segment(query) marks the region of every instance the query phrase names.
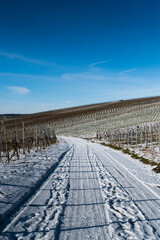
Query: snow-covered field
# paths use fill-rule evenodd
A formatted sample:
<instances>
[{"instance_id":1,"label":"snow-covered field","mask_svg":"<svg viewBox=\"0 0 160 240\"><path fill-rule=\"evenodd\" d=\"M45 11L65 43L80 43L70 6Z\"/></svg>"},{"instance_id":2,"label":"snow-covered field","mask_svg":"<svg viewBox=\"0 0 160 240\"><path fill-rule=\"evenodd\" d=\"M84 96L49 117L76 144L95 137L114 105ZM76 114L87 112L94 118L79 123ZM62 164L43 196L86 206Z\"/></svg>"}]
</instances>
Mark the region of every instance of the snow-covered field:
<instances>
[{"instance_id":1,"label":"snow-covered field","mask_svg":"<svg viewBox=\"0 0 160 240\"><path fill-rule=\"evenodd\" d=\"M52 146L45 150L42 154L38 153L24 160L20 164L16 161L4 166L1 163L1 193L0 198L1 214L17 203L17 194L22 197L24 192L31 188L33 183L53 165L53 169L44 177L44 181L39 184L41 187L37 189L34 195L32 190L31 198L19 210L2 232L0 239L38 239L69 239L73 240L100 239L118 240L121 239L138 240L147 239L149 240L160 239L160 175L153 172L151 166L147 166L140 162L118 151L100 145L95 143L91 143L81 139L64 137L59 139L59 144Z\"/></svg>"}]
</instances>

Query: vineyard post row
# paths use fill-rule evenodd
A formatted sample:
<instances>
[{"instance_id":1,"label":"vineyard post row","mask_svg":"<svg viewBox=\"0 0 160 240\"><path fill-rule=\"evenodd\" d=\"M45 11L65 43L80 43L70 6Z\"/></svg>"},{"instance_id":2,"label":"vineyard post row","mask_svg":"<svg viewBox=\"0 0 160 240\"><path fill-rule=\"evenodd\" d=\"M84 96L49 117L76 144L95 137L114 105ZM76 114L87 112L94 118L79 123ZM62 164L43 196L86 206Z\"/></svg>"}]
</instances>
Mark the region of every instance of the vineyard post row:
<instances>
[{"instance_id":1,"label":"vineyard post row","mask_svg":"<svg viewBox=\"0 0 160 240\"><path fill-rule=\"evenodd\" d=\"M160 151L160 122L157 122L153 123L138 125L130 127L117 129L107 130L103 135L106 140L111 143L125 144L129 146L130 145L139 146L143 147L142 146L144 143L145 147L150 147L152 150L154 144L159 146L159 153ZM98 135L101 136L101 135L102 134Z\"/></svg>"},{"instance_id":2,"label":"vineyard post row","mask_svg":"<svg viewBox=\"0 0 160 240\"><path fill-rule=\"evenodd\" d=\"M26 152L30 152L31 149L35 147L38 151L39 148L40 150L56 142L56 138L55 131L52 124L46 123L41 124L37 124L30 126L26 126L24 122L23 121L21 127L17 127L17 124L15 120L15 127L11 129L7 127L7 123L3 120L1 121L0 130L0 162L4 156L5 157L7 158L9 162L13 156L16 156L19 160L19 154L21 153L26 154Z\"/></svg>"}]
</instances>

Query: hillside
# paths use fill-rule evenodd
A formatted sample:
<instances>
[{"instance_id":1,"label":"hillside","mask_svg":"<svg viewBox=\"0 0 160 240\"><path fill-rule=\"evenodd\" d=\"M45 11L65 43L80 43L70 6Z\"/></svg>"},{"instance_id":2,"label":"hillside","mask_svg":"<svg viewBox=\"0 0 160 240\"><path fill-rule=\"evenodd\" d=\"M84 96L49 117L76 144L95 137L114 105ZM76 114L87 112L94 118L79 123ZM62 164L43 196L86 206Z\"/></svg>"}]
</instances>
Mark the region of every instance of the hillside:
<instances>
[{"instance_id":1,"label":"hillside","mask_svg":"<svg viewBox=\"0 0 160 240\"><path fill-rule=\"evenodd\" d=\"M57 134L60 134L74 136L81 136L85 134L94 134L97 132L105 131L103 130L108 129L120 128L140 124L147 123L160 120L159 112L160 110L160 96L155 97L142 98L126 100L122 100L115 102L108 102L96 104L63 109L56 110L25 115L18 117L16 120L17 127L22 125L23 121L25 126L30 126L41 123L51 124L54 129L55 129ZM15 128L15 119L10 119L6 120L6 124L7 128Z\"/></svg>"}]
</instances>

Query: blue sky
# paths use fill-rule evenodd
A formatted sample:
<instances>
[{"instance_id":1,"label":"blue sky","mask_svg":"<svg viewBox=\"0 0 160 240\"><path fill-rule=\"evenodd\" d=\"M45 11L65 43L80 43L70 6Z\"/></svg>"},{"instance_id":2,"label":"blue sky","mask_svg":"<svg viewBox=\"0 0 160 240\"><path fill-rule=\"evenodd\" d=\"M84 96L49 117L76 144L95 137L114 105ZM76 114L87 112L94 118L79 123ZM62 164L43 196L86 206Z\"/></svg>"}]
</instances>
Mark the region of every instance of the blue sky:
<instances>
[{"instance_id":1,"label":"blue sky","mask_svg":"<svg viewBox=\"0 0 160 240\"><path fill-rule=\"evenodd\" d=\"M69 1L63 0L13 0L8 0L4 1L0 1L0 113L31 113L86 104L149 96L156 96L160 94L160 2L156 0L84 0Z\"/></svg>"}]
</instances>

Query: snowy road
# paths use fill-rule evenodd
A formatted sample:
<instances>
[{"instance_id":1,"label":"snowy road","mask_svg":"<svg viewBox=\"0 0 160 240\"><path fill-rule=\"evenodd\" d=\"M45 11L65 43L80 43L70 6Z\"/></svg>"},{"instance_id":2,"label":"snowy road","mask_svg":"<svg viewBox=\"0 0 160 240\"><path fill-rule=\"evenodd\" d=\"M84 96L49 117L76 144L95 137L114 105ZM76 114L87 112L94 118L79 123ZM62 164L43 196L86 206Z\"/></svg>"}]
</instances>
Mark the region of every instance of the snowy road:
<instances>
[{"instance_id":1,"label":"snowy road","mask_svg":"<svg viewBox=\"0 0 160 240\"><path fill-rule=\"evenodd\" d=\"M74 138L64 138L70 144L70 149L64 156L55 170L51 175L44 183L41 188L25 207L19 213L6 228L1 235L0 239L48 239L58 239L62 240L73 239L71 240L102 239L116 240L123 239L136 240L146 239L151 240L156 239L160 239L160 197L159 190L153 183L152 178L147 171L143 173L144 179L149 179L144 182L137 174L135 174L126 167L124 155L116 153L116 151L106 148L97 144L93 144L83 140Z\"/></svg>"}]
</instances>

